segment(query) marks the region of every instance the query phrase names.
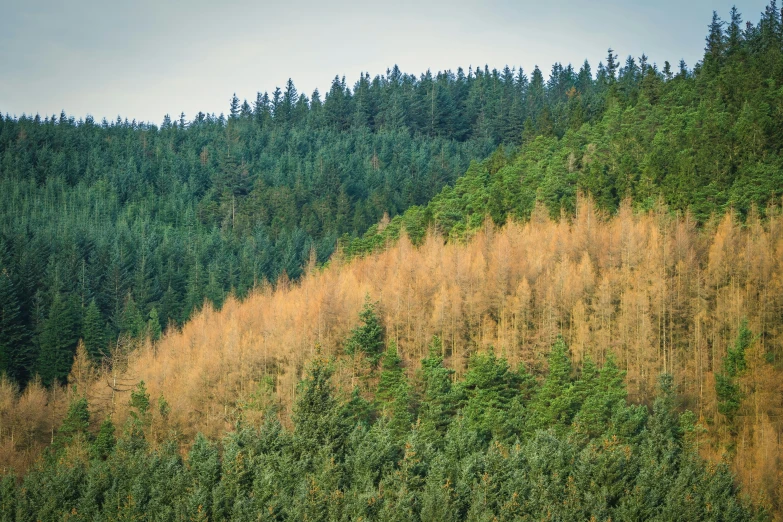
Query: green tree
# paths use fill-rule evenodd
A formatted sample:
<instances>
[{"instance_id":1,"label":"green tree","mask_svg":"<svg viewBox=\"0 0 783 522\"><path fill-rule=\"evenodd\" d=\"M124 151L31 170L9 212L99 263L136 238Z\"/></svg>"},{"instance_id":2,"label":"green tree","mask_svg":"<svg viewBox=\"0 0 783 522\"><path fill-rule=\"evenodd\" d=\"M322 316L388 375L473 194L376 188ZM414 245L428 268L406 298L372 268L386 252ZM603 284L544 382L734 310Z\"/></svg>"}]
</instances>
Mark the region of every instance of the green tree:
<instances>
[{"instance_id":1,"label":"green tree","mask_svg":"<svg viewBox=\"0 0 783 522\"><path fill-rule=\"evenodd\" d=\"M512 371L505 359L496 357L493 352L481 354L476 354L471 357L462 387L465 395L465 404L462 411L464 416L466 427L475 431L487 442L494 436L499 439L504 439L509 436L508 414L512 401L520 391L521 380L518 373Z\"/></svg>"},{"instance_id":2,"label":"green tree","mask_svg":"<svg viewBox=\"0 0 783 522\"><path fill-rule=\"evenodd\" d=\"M383 349L385 344L385 330L377 314L377 303L371 302L368 294L365 298L365 302L362 310L359 315L361 324L352 330L350 335L345 344L345 352L351 354L362 352L367 358L373 368L376 367L383 353Z\"/></svg>"},{"instance_id":3,"label":"green tree","mask_svg":"<svg viewBox=\"0 0 783 522\"><path fill-rule=\"evenodd\" d=\"M153 306L150 310L147 323L146 330L148 336L153 340L158 340L161 335L161 328L160 319L156 307Z\"/></svg>"},{"instance_id":4,"label":"green tree","mask_svg":"<svg viewBox=\"0 0 783 522\"><path fill-rule=\"evenodd\" d=\"M716 381L715 385L718 401L718 411L725 416L730 426L734 426L735 418L741 406L743 395L737 380L747 368L747 362L745 356L745 352L753 342L753 334L748 327L747 320L743 320L741 324L733 347L729 347L723 361L723 372L716 374Z\"/></svg>"},{"instance_id":5,"label":"green tree","mask_svg":"<svg viewBox=\"0 0 783 522\"><path fill-rule=\"evenodd\" d=\"M142 315L132 295L128 292L122 314L120 325L120 332L128 335L134 338L139 338L144 331L145 323Z\"/></svg>"},{"instance_id":6,"label":"green tree","mask_svg":"<svg viewBox=\"0 0 783 522\"><path fill-rule=\"evenodd\" d=\"M40 347L36 369L44 384L48 385L56 381L65 382L70 371L75 351L79 338L78 333L80 329L78 307L75 296L71 295L64 295L58 292L54 297L48 316L44 322L39 341Z\"/></svg>"},{"instance_id":7,"label":"green tree","mask_svg":"<svg viewBox=\"0 0 783 522\"><path fill-rule=\"evenodd\" d=\"M530 414L529 429L544 429L550 427L561 427L569 424L576 413L578 405L571 376L572 368L567 354L568 350L562 338L558 338L551 350L548 361L548 373L541 387L530 405Z\"/></svg>"},{"instance_id":8,"label":"green tree","mask_svg":"<svg viewBox=\"0 0 783 522\"><path fill-rule=\"evenodd\" d=\"M332 453L337 454L341 451L345 436L345 427L335 398L330 380L333 370L331 364L317 357L310 365L307 376L301 384L301 389L298 394L292 417L295 426L294 437L296 446L301 453L310 455L322 448L328 448Z\"/></svg>"},{"instance_id":9,"label":"green tree","mask_svg":"<svg viewBox=\"0 0 783 522\"><path fill-rule=\"evenodd\" d=\"M106 355L107 343L105 332L105 323L94 297L85 311L82 330L82 338L88 354L93 361L99 361Z\"/></svg>"},{"instance_id":10,"label":"green tree","mask_svg":"<svg viewBox=\"0 0 783 522\"><path fill-rule=\"evenodd\" d=\"M110 455L114 448L116 442L115 437L115 428L110 417L106 417L101 424L99 430L91 447L91 455L95 458L105 460Z\"/></svg>"}]
</instances>

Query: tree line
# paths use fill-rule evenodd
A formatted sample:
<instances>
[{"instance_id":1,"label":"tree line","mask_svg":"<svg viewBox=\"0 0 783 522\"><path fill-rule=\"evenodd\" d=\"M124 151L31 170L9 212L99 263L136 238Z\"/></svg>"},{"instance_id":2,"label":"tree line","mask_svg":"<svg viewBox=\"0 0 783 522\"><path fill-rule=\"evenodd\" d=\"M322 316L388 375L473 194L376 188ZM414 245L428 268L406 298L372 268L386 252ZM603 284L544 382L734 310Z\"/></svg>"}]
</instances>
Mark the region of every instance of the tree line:
<instances>
[{"instance_id":1,"label":"tree line","mask_svg":"<svg viewBox=\"0 0 783 522\"><path fill-rule=\"evenodd\" d=\"M583 122L573 118L564 133L539 132L519 148L498 148L486 161L473 163L454 185L448 185L426 205L416 205L379 226L370 227L363 237L344 235L341 239L342 250L349 256L380 248L403 227L416 243L432 225L445 235L458 238L480 227L487 215L497 224L503 224L509 216L528 220L538 201L546 204L553 218L562 212L573 215L579 193L590 193L601 209L615 213L625 199L631 199L637 209L650 210L660 203L681 214L689 212L699 224L732 210L745 217L754 207L760 211L783 196L783 90L783 26L776 2L771 2L758 24L744 23L735 7L727 24L714 13L703 60L692 70L683 69L677 74L629 59L617 75L608 74L601 117ZM583 96L580 90L570 91L573 104Z\"/></svg>"}]
</instances>

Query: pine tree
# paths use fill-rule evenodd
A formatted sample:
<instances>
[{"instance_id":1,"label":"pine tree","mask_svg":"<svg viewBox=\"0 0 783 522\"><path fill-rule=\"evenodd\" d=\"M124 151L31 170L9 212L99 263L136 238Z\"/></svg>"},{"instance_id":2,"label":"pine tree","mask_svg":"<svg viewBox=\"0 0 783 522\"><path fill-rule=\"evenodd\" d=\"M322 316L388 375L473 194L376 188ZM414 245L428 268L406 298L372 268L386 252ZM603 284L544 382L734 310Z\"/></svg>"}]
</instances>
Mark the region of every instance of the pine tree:
<instances>
[{"instance_id":1,"label":"pine tree","mask_svg":"<svg viewBox=\"0 0 783 522\"><path fill-rule=\"evenodd\" d=\"M54 297L48 316L44 322L39 340L40 348L36 369L44 384L48 385L57 380L64 383L69 373L79 337L78 333L80 328L78 306L73 295L64 295L58 292Z\"/></svg>"},{"instance_id":2,"label":"pine tree","mask_svg":"<svg viewBox=\"0 0 783 522\"><path fill-rule=\"evenodd\" d=\"M120 332L128 335L133 338L139 338L144 331L145 322L141 313L137 306L132 294L128 293L123 310L120 325Z\"/></svg>"},{"instance_id":3,"label":"pine tree","mask_svg":"<svg viewBox=\"0 0 783 522\"><path fill-rule=\"evenodd\" d=\"M82 396L73 399L69 405L66 415L58 431L55 448L65 446L78 435L84 436L89 434L88 430L89 426L90 418L88 403L86 397Z\"/></svg>"},{"instance_id":4,"label":"pine tree","mask_svg":"<svg viewBox=\"0 0 783 522\"><path fill-rule=\"evenodd\" d=\"M405 376L401 360L398 354L396 343L391 340L381 359L381 369L375 398L383 404L387 404L391 403L397 388L403 384L405 380Z\"/></svg>"},{"instance_id":5,"label":"pine tree","mask_svg":"<svg viewBox=\"0 0 783 522\"><path fill-rule=\"evenodd\" d=\"M573 416L576 412L576 404L571 377L571 364L567 354L568 349L561 337L553 345L548 361L549 365L548 373L543 384L530 405L530 420L528 428L533 430L548 427L562 426L570 423Z\"/></svg>"},{"instance_id":6,"label":"pine tree","mask_svg":"<svg viewBox=\"0 0 783 522\"><path fill-rule=\"evenodd\" d=\"M161 328L160 319L156 307L153 306L150 311L148 318L146 329L147 335L153 340L158 340L161 335Z\"/></svg>"},{"instance_id":7,"label":"pine tree","mask_svg":"<svg viewBox=\"0 0 783 522\"><path fill-rule=\"evenodd\" d=\"M712 12L712 21L709 27L709 32L706 38L705 57L705 65L712 67L718 67L722 61L725 45L725 41L723 29L724 22L721 21L716 11Z\"/></svg>"},{"instance_id":8,"label":"pine tree","mask_svg":"<svg viewBox=\"0 0 783 522\"><path fill-rule=\"evenodd\" d=\"M520 385L519 375L511 370L506 360L497 358L492 351L487 354L477 354L471 357L462 387L466 397L466 401L462 411L468 428L476 431L482 439L488 442L494 436L502 440L508 437L509 433L508 421L508 411L514 398L518 394Z\"/></svg>"},{"instance_id":9,"label":"pine tree","mask_svg":"<svg viewBox=\"0 0 783 522\"><path fill-rule=\"evenodd\" d=\"M93 361L100 361L107 353L107 341L105 333L105 323L94 298L93 298L86 310L84 316L82 332L82 337L88 354Z\"/></svg>"},{"instance_id":10,"label":"pine tree","mask_svg":"<svg viewBox=\"0 0 783 522\"><path fill-rule=\"evenodd\" d=\"M742 19L740 14L735 5L733 6L730 12L730 20L726 36L726 45L727 53L730 55L736 54L741 49L743 36L742 31Z\"/></svg>"},{"instance_id":11,"label":"pine tree","mask_svg":"<svg viewBox=\"0 0 783 522\"><path fill-rule=\"evenodd\" d=\"M109 416L103 420L90 450L93 458L104 460L111 454L115 445L115 428Z\"/></svg>"},{"instance_id":12,"label":"pine tree","mask_svg":"<svg viewBox=\"0 0 783 522\"><path fill-rule=\"evenodd\" d=\"M615 54L613 49L609 48L607 52L608 53L607 58L606 68L605 68L609 85L614 84L617 78L618 65L617 60L618 56Z\"/></svg>"},{"instance_id":13,"label":"pine tree","mask_svg":"<svg viewBox=\"0 0 783 522\"><path fill-rule=\"evenodd\" d=\"M339 454L345 441L346 431L330 380L333 371L331 365L325 360L317 358L310 365L306 379L302 383L302 389L298 395L292 417L295 427L294 435L296 446L299 452L308 455L312 455L318 452L322 447L335 454Z\"/></svg>"},{"instance_id":14,"label":"pine tree","mask_svg":"<svg viewBox=\"0 0 783 522\"><path fill-rule=\"evenodd\" d=\"M733 429L735 417L741 406L743 395L737 380L747 368L745 353L753 341L753 334L747 326L747 320L743 320L733 347L729 348L723 360L723 372L715 375L716 381L715 385L718 401L718 411L725 416L729 424Z\"/></svg>"},{"instance_id":15,"label":"pine tree","mask_svg":"<svg viewBox=\"0 0 783 522\"><path fill-rule=\"evenodd\" d=\"M369 295L366 295L363 308L359 315L360 320L362 324L351 331L351 334L345 344L345 353L352 354L358 352L364 353L373 368L377 366L383 352L385 336L385 330L377 315L376 310L377 304L370 301Z\"/></svg>"},{"instance_id":16,"label":"pine tree","mask_svg":"<svg viewBox=\"0 0 783 522\"><path fill-rule=\"evenodd\" d=\"M428 357L422 360L421 368L418 377L423 389L421 393L419 414L420 428L423 437L430 442L434 442L444 435L457 408L458 396L452 389L452 378L454 371L443 366L442 347L441 337L435 336L430 344Z\"/></svg>"},{"instance_id":17,"label":"pine tree","mask_svg":"<svg viewBox=\"0 0 783 522\"><path fill-rule=\"evenodd\" d=\"M238 118L240 111L240 101L235 92L230 102L229 112L232 119Z\"/></svg>"}]
</instances>

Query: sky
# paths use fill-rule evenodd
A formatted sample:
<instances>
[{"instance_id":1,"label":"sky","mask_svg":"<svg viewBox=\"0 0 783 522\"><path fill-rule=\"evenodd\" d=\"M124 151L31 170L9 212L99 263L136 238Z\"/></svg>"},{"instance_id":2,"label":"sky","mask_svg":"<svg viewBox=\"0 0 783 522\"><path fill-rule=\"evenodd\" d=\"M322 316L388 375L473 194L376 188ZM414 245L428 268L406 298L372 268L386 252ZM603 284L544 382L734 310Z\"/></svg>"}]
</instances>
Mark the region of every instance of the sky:
<instances>
[{"instance_id":1,"label":"sky","mask_svg":"<svg viewBox=\"0 0 783 522\"><path fill-rule=\"evenodd\" d=\"M387 1L382 3L335 0L284 2L245 1L87 0L0 0L0 113L53 115L64 111L78 119L90 115L97 120L123 118L159 124L167 113L174 117L184 112L188 121L198 112L226 114L233 92L241 99L254 100L257 92L272 91L292 77L298 91L309 95L317 87L323 95L336 75L344 76L351 87L361 73L383 74L396 63L406 74L482 66L500 69L507 65L530 72L537 64L547 76L554 62L579 66L587 58L595 69L611 46L621 58L645 55L661 66L666 59L675 66L682 57L690 67L703 56L704 41L713 9L725 20L732 5L736 5L745 19L756 23L768 0L657 0L581 0Z\"/></svg>"}]
</instances>

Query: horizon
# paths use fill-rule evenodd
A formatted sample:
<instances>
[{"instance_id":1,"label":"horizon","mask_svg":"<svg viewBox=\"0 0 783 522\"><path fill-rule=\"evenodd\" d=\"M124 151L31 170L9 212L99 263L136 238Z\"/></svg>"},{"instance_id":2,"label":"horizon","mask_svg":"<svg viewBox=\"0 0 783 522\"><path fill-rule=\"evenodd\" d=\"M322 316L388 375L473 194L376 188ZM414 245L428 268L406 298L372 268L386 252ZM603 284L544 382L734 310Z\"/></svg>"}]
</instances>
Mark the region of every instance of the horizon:
<instances>
[{"instance_id":1,"label":"horizon","mask_svg":"<svg viewBox=\"0 0 783 522\"><path fill-rule=\"evenodd\" d=\"M160 125L166 115L192 121L196 114L226 114L232 94L251 103L259 92L271 92L291 78L300 93L309 97L315 88L324 96L335 76L344 77L351 89L361 73L381 77L394 65L418 78L428 70L433 72L484 69L522 68L529 77L536 65L548 79L553 64L571 65L578 70L586 59L595 73L611 46L622 64L628 56L646 56L661 69L666 60L674 67L683 58L690 69L703 57L704 42L713 9L724 21L734 3L746 21L756 22L767 0L733 2L697 0L685 6L669 2L652 7L640 1L603 0L587 6L571 1L567 9L499 0L487 5L431 3L404 3L405 14L386 7L355 8L346 3L323 5L309 1L294 14L280 5L261 6L238 0L232 7L203 5L186 13L169 3L145 2L137 9L82 0L76 9L59 6L49 0L41 0L11 7L0 42L0 62L5 78L0 84L0 113L14 117L49 117L63 112L76 120L125 120ZM333 35L355 33L354 40L344 41ZM74 20L78 20L96 30L84 32ZM225 30L226 35L213 36L211 29ZM243 8L248 16L232 16ZM672 14L675 4L680 9L675 18Z\"/></svg>"}]
</instances>

